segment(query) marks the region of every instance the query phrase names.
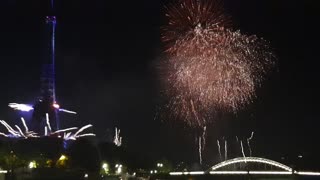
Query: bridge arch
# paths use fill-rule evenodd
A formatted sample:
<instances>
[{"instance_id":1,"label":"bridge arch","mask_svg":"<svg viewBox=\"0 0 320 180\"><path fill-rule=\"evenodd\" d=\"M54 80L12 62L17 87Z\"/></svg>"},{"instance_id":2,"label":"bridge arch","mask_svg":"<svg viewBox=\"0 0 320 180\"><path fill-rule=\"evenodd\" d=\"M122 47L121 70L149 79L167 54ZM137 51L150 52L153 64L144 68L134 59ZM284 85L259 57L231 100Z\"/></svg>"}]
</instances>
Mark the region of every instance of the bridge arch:
<instances>
[{"instance_id":1,"label":"bridge arch","mask_svg":"<svg viewBox=\"0 0 320 180\"><path fill-rule=\"evenodd\" d=\"M211 171L215 171L227 166L236 164L241 163L249 163L247 162L259 163L268 165L276 167L281 169L285 171L292 172L293 169L288 166L285 165L281 163L268 159L257 157L238 157L240 158L236 158L224 161L213 166L208 170Z\"/></svg>"}]
</instances>

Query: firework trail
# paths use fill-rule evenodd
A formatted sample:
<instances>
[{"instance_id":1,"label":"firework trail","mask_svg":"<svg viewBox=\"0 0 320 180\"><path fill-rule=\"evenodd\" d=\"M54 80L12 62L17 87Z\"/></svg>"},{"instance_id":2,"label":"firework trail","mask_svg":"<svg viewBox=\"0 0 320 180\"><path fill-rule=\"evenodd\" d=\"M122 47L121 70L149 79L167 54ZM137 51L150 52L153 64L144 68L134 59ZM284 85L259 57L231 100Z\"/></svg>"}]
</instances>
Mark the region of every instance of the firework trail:
<instances>
[{"instance_id":1,"label":"firework trail","mask_svg":"<svg viewBox=\"0 0 320 180\"><path fill-rule=\"evenodd\" d=\"M78 129L78 127L73 127L69 128L58 130L52 133L53 134L57 134L58 133L70 131Z\"/></svg>"},{"instance_id":2,"label":"firework trail","mask_svg":"<svg viewBox=\"0 0 320 180\"><path fill-rule=\"evenodd\" d=\"M46 123L50 134L52 130L51 127L49 119L49 115L50 114L46 113Z\"/></svg>"},{"instance_id":3,"label":"firework trail","mask_svg":"<svg viewBox=\"0 0 320 180\"><path fill-rule=\"evenodd\" d=\"M28 126L26 124L24 118L21 117L21 120L23 125L25 129L25 132L29 132Z\"/></svg>"},{"instance_id":4,"label":"firework trail","mask_svg":"<svg viewBox=\"0 0 320 180\"><path fill-rule=\"evenodd\" d=\"M202 152L204 151L206 144L206 127L205 125L202 129L202 135L198 137L198 141L199 141L198 146L199 150L198 148L199 155L199 160L201 165L202 163Z\"/></svg>"},{"instance_id":5,"label":"firework trail","mask_svg":"<svg viewBox=\"0 0 320 180\"><path fill-rule=\"evenodd\" d=\"M248 139L247 137L247 142L249 149L250 157L252 157L252 150L250 145L250 141L251 141L254 135L254 132L252 132L250 137Z\"/></svg>"},{"instance_id":6,"label":"firework trail","mask_svg":"<svg viewBox=\"0 0 320 180\"><path fill-rule=\"evenodd\" d=\"M96 135L92 133L80 134L80 133L89 128L93 126L91 124L84 126L77 131L76 133L72 134L72 132L68 132L78 129L78 127L73 127L59 130L52 132L51 129L49 116L50 115L46 114L46 125L44 128L44 136L46 136L59 135L56 137L62 137L58 134L63 133L64 133L63 139L66 140L76 140L77 138L89 136L94 136ZM5 137L14 138L36 138L41 137L38 134L32 131L29 131L28 127L24 119L22 117L21 119L22 123L25 129L24 133L19 126L15 125L16 130L15 130L6 122L2 120L0 120L0 124L2 124L7 130L10 134L7 134L0 132L0 135Z\"/></svg>"},{"instance_id":7,"label":"firework trail","mask_svg":"<svg viewBox=\"0 0 320 180\"><path fill-rule=\"evenodd\" d=\"M1 132L0 131L0 135L6 137L7 137L9 136L5 134Z\"/></svg>"},{"instance_id":8,"label":"firework trail","mask_svg":"<svg viewBox=\"0 0 320 180\"><path fill-rule=\"evenodd\" d=\"M199 145L198 143L199 146L199 150L198 148L199 154L199 163L202 164L202 144L201 140L202 140L201 136L199 136L198 141Z\"/></svg>"},{"instance_id":9,"label":"firework trail","mask_svg":"<svg viewBox=\"0 0 320 180\"><path fill-rule=\"evenodd\" d=\"M59 111L60 111L71 114L77 114L77 112L64 109L60 108Z\"/></svg>"},{"instance_id":10,"label":"firework trail","mask_svg":"<svg viewBox=\"0 0 320 180\"><path fill-rule=\"evenodd\" d=\"M221 148L219 140L217 140L218 152L219 152L220 160L221 161L222 161L222 157Z\"/></svg>"},{"instance_id":11,"label":"firework trail","mask_svg":"<svg viewBox=\"0 0 320 180\"><path fill-rule=\"evenodd\" d=\"M206 126L204 126L203 129L202 137L203 141L203 147L205 147L206 143Z\"/></svg>"},{"instance_id":12,"label":"firework trail","mask_svg":"<svg viewBox=\"0 0 320 180\"><path fill-rule=\"evenodd\" d=\"M241 147L241 151L244 158L246 158L243 146L242 139L240 142Z\"/></svg>"},{"instance_id":13,"label":"firework trail","mask_svg":"<svg viewBox=\"0 0 320 180\"><path fill-rule=\"evenodd\" d=\"M225 140L225 160L229 159L227 157L228 152L227 149L227 140Z\"/></svg>"},{"instance_id":14,"label":"firework trail","mask_svg":"<svg viewBox=\"0 0 320 180\"><path fill-rule=\"evenodd\" d=\"M20 128L19 126L15 125L15 126L18 130L21 136L27 138L26 134L25 136L24 134Z\"/></svg>"},{"instance_id":15,"label":"firework trail","mask_svg":"<svg viewBox=\"0 0 320 180\"><path fill-rule=\"evenodd\" d=\"M6 134L1 132L0 135L2 135L6 137L21 138L21 137L25 138L30 137L37 137L36 133L35 133L31 131L25 131L24 133L18 125L15 125L15 127L17 130L17 131L12 128L9 124L2 120L0 120L0 122L5 128L6 126L6 128L10 134ZM22 120L21 118L22 122L24 122L23 119ZM26 128L27 130L27 127Z\"/></svg>"},{"instance_id":16,"label":"firework trail","mask_svg":"<svg viewBox=\"0 0 320 180\"><path fill-rule=\"evenodd\" d=\"M120 137L120 128L119 131L116 127L115 129L115 132L114 141L113 141L116 146L120 147L122 144L122 137Z\"/></svg>"},{"instance_id":17,"label":"firework trail","mask_svg":"<svg viewBox=\"0 0 320 180\"><path fill-rule=\"evenodd\" d=\"M10 134L6 136L13 137L20 137L20 136L19 132L15 131L11 126L4 121L2 120L0 120L0 122L5 128L6 126L6 128Z\"/></svg>"},{"instance_id":18,"label":"firework trail","mask_svg":"<svg viewBox=\"0 0 320 180\"><path fill-rule=\"evenodd\" d=\"M168 24L163 28L162 39L168 46L166 50L168 57L162 65L163 73L163 79L165 87L165 92L170 99L168 106L175 117L185 121L188 125L204 127L214 112L219 110L235 112L251 102L255 95L255 90L272 64L273 56L266 42L254 36L245 35L231 29L229 18L223 12L222 4L216 1L196 0L185 0L175 5L171 5L167 9Z\"/></svg>"},{"instance_id":19,"label":"firework trail","mask_svg":"<svg viewBox=\"0 0 320 180\"><path fill-rule=\"evenodd\" d=\"M77 131L74 135L75 136L76 136L83 131L88 128L93 127L91 126L93 125L89 124L85 126L84 126Z\"/></svg>"}]
</instances>

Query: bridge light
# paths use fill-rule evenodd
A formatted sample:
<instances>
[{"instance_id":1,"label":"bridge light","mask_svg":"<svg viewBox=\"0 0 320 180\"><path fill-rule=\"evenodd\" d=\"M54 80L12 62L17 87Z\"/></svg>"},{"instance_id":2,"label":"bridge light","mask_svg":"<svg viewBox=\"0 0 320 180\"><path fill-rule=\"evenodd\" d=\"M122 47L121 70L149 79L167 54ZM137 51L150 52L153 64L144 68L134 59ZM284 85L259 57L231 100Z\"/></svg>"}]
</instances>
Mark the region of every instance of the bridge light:
<instances>
[{"instance_id":1,"label":"bridge light","mask_svg":"<svg viewBox=\"0 0 320 180\"><path fill-rule=\"evenodd\" d=\"M295 172L295 174L302 175L315 176L320 176L320 172L306 172L300 171L302 172Z\"/></svg>"}]
</instances>

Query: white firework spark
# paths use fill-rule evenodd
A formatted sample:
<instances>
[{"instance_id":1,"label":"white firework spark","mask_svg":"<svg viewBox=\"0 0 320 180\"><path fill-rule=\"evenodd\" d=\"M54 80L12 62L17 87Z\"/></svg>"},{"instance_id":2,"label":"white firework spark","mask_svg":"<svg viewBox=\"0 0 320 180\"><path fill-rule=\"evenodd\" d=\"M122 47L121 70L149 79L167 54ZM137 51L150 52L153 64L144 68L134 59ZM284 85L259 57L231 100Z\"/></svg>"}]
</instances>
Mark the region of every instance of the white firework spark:
<instances>
[{"instance_id":1,"label":"white firework spark","mask_svg":"<svg viewBox=\"0 0 320 180\"><path fill-rule=\"evenodd\" d=\"M52 133L53 134L57 134L58 133L70 131L78 129L78 127L73 127L69 128L58 130Z\"/></svg>"},{"instance_id":2,"label":"white firework spark","mask_svg":"<svg viewBox=\"0 0 320 180\"><path fill-rule=\"evenodd\" d=\"M93 126L90 124L84 126L80 128L76 127L72 127L55 131L52 131L50 123L50 121L48 113L46 113L46 125L44 128L44 136L54 136L59 135L56 137L60 138L61 136L58 134L63 133L64 133L63 139L66 140L76 140L77 138L91 136L95 136L95 134L91 133L81 134L83 131ZM29 131L29 129L24 119L25 118L21 118L22 123L24 127L25 131L21 131L23 130L17 125L15 125L16 130L9 125L8 123L3 120L0 120L0 123L6 128L9 133L10 134L6 134L0 131L0 135L5 137L18 138L36 138L40 137L38 134L32 131ZM79 130L73 134L72 133L71 131L76 130L78 129L80 129Z\"/></svg>"},{"instance_id":3,"label":"white firework spark","mask_svg":"<svg viewBox=\"0 0 320 180\"><path fill-rule=\"evenodd\" d=\"M117 147L118 145L118 147L122 145L122 137L120 135L120 128L119 130L116 126L115 130L115 134L113 142Z\"/></svg>"},{"instance_id":4,"label":"white firework spark","mask_svg":"<svg viewBox=\"0 0 320 180\"><path fill-rule=\"evenodd\" d=\"M51 127L49 117L49 115L50 114L46 113L46 123L50 134L52 130Z\"/></svg>"},{"instance_id":5,"label":"white firework spark","mask_svg":"<svg viewBox=\"0 0 320 180\"><path fill-rule=\"evenodd\" d=\"M2 120L0 120L0 123L7 129L10 134L7 134L7 137L21 137L20 133L16 131L8 124L4 121Z\"/></svg>"},{"instance_id":6,"label":"white firework spark","mask_svg":"<svg viewBox=\"0 0 320 180\"><path fill-rule=\"evenodd\" d=\"M29 131L28 126L27 126L25 121L23 117L21 117L21 120L26 132L28 132Z\"/></svg>"},{"instance_id":7,"label":"white firework spark","mask_svg":"<svg viewBox=\"0 0 320 180\"><path fill-rule=\"evenodd\" d=\"M46 125L45 127L45 132L44 136L48 136L48 129Z\"/></svg>"}]
</instances>

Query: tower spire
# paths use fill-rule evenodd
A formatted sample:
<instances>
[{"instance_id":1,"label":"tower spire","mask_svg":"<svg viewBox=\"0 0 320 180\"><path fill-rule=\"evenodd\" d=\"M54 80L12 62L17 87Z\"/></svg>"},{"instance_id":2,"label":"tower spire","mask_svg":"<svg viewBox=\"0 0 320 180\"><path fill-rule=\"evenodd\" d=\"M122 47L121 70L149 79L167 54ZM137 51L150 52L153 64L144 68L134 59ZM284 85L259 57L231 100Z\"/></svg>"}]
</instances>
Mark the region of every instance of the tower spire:
<instances>
[{"instance_id":1,"label":"tower spire","mask_svg":"<svg viewBox=\"0 0 320 180\"><path fill-rule=\"evenodd\" d=\"M43 65L41 79L41 87L39 101L35 104L34 108L33 119L33 124L37 130L41 122L44 118L47 112L49 114L54 129L59 129L58 111L59 107L56 100L55 83L55 38L56 22L57 24L56 17L54 14L54 0L51 0L51 5L49 14L45 19L48 34L46 51L48 55L43 61Z\"/></svg>"}]
</instances>

